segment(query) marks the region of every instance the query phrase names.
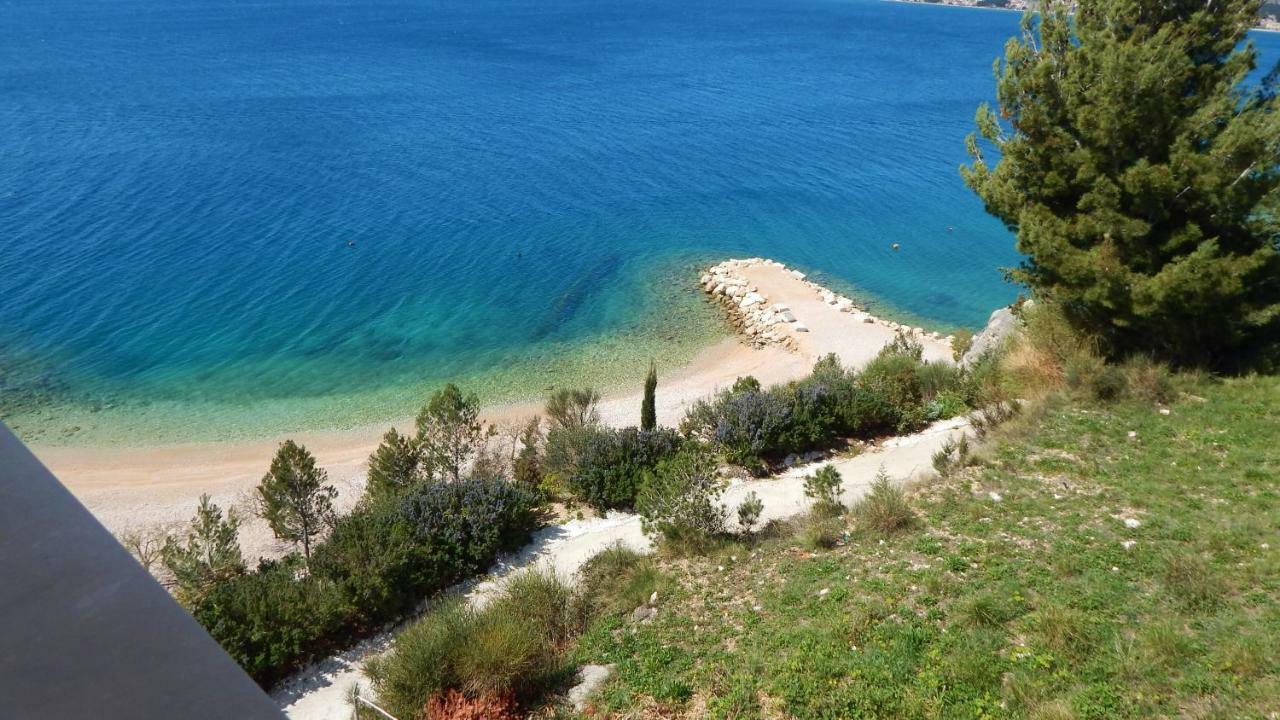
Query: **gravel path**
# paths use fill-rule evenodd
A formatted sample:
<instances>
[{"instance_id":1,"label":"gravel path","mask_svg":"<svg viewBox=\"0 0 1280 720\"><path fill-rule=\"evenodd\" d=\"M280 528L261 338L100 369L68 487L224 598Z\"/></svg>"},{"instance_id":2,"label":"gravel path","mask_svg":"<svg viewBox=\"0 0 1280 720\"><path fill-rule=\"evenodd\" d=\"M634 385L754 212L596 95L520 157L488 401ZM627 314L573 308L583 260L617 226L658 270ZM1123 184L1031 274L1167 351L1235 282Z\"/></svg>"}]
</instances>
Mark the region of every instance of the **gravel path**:
<instances>
[{"instance_id":1,"label":"gravel path","mask_svg":"<svg viewBox=\"0 0 1280 720\"><path fill-rule=\"evenodd\" d=\"M472 601L483 601L509 573L528 568L550 567L567 579L590 557L616 541L645 552L652 547L640 529L639 517L621 513L587 521L577 521L542 529L522 551L501 561L482 579L465 587ZM346 701L350 687L357 683L368 689L368 681L363 674L363 660L387 649L395 631L371 639L345 653L331 657L294 677L272 694L282 708L293 720L347 720L351 713ZM964 432L968 422L961 418L938 422L918 434L889 439L876 448L856 456L835 458L830 461L843 475L844 502L852 502L865 495L881 467L896 481L902 483L931 473L931 457L949 437ZM723 502L733 511L748 493L755 491L764 504L761 521L787 518L803 512L809 504L803 493L803 477L821 464L797 467L772 478L737 483L724 492Z\"/></svg>"}]
</instances>

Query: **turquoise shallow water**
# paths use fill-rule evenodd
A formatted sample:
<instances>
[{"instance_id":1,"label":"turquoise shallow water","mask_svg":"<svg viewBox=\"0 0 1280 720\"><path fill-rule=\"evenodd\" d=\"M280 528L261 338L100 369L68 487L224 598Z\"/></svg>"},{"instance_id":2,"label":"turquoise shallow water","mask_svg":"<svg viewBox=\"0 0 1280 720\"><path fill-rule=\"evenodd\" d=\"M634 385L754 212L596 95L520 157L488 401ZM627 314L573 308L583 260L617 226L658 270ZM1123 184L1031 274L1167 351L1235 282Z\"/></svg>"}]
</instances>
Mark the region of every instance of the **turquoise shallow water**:
<instances>
[{"instance_id":1,"label":"turquoise shallow water","mask_svg":"<svg viewBox=\"0 0 1280 720\"><path fill-rule=\"evenodd\" d=\"M1016 263L1009 235L962 186L956 173L975 106L991 93L990 64L1017 25L1017 14L851 0L697 1L293 0L245 3L228 0L11 0L0 8L0 417L34 442L125 444L217 439L371 423L409 414L432 386L460 380L492 401L537 397L551 384L586 381L606 385L639 377L651 356L672 367L724 332L717 315L691 289L697 265L734 255L765 255L801 266L896 312L944 326L975 325L1014 295L995 268Z\"/></svg>"}]
</instances>

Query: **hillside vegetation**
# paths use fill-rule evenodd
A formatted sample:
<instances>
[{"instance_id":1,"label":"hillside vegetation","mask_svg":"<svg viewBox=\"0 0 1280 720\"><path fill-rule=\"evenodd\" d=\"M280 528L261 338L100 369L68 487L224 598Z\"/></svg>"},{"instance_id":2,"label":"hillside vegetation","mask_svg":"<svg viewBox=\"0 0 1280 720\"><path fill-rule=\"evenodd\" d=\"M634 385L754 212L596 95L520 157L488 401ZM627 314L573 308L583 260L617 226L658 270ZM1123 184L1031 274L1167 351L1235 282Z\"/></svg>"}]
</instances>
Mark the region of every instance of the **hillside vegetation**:
<instances>
[{"instance_id":1,"label":"hillside vegetation","mask_svg":"<svg viewBox=\"0 0 1280 720\"><path fill-rule=\"evenodd\" d=\"M671 587L650 620L615 614L591 626L577 648L578 661L617 665L614 675L587 713L594 717L914 717L959 718L1275 717L1280 709L1280 502L1275 479L1280 476L1280 381L1270 376L1220 381L1185 378L1167 406L1144 398L1113 402L1051 395L996 432L975 458L939 464L946 473L907 491L911 520L894 533L871 530L856 511L841 519L838 545L816 550L791 528L774 528L769 538L731 545L711 557L660 561L658 569Z\"/></svg>"}]
</instances>

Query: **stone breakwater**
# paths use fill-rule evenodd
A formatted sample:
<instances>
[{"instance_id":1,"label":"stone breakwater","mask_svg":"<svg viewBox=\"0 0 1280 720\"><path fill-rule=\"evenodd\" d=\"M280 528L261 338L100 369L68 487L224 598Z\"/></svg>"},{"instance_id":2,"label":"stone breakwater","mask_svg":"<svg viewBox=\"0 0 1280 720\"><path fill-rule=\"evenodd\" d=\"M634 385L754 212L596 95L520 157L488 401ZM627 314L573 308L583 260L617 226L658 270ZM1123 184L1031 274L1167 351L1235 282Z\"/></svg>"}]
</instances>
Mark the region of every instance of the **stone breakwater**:
<instances>
[{"instance_id":1,"label":"stone breakwater","mask_svg":"<svg viewBox=\"0 0 1280 720\"><path fill-rule=\"evenodd\" d=\"M773 260L761 258L728 259L707 269L700 277L700 288L724 307L731 323L742 335L747 343L754 347L776 345L798 353L801 347L795 334L811 332L807 324L785 302L771 302L769 296L743 275L743 271L753 267L770 266L788 274L834 310L850 315L851 321L883 326L893 331L922 339L927 338L950 344L954 338L874 316L849 298L808 279L804 273Z\"/></svg>"}]
</instances>

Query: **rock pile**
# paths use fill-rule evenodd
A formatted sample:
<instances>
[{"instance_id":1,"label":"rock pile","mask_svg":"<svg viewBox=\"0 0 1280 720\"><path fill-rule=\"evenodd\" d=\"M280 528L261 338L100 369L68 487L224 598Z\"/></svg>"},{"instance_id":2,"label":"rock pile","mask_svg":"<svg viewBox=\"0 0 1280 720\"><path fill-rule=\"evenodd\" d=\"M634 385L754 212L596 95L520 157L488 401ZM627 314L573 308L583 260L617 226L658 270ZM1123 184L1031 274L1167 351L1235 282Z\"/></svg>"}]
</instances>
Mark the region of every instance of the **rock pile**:
<instances>
[{"instance_id":1,"label":"rock pile","mask_svg":"<svg viewBox=\"0 0 1280 720\"><path fill-rule=\"evenodd\" d=\"M810 332L808 328L785 303L773 303L740 273L742 269L763 265L772 266L787 272L815 292L822 301L841 312L850 314L854 320L870 324L880 324L892 330L922 338L927 337L946 342L951 342L952 336L943 337L937 332L927 333L923 328L915 328L875 317L861 308L852 300L806 278L805 274L776 261L762 258L729 259L711 267L700 278L700 287L726 308L731 323L744 337L747 343L755 347L778 345L793 351L799 350L793 333Z\"/></svg>"}]
</instances>

